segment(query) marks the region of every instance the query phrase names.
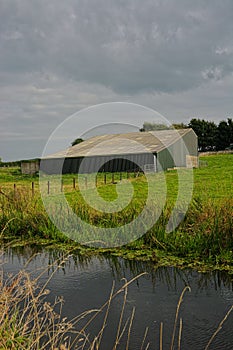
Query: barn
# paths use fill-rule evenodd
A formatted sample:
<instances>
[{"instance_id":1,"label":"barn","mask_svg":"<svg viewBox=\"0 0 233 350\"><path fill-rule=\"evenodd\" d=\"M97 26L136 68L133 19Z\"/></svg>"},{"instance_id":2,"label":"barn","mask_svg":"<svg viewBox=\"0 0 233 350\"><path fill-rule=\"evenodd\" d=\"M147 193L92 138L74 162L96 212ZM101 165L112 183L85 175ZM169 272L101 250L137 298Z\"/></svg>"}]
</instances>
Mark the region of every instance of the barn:
<instances>
[{"instance_id":1,"label":"barn","mask_svg":"<svg viewBox=\"0 0 233 350\"><path fill-rule=\"evenodd\" d=\"M122 134L108 134L92 137L74 146L70 147L66 150L53 154L41 159L40 166L40 170L48 174L67 173L85 173L108 172L119 172L140 170L145 172L150 171L156 172L165 170L176 167L187 167L189 168L198 166L198 156L197 137L195 133L191 128L175 130L171 129L158 131L142 132L134 132Z\"/></svg>"},{"instance_id":2,"label":"barn","mask_svg":"<svg viewBox=\"0 0 233 350\"><path fill-rule=\"evenodd\" d=\"M21 173L24 174L29 175L33 175L39 172L40 166L40 159L32 159L30 160L25 160L21 161L21 165L20 163L21 169Z\"/></svg>"}]
</instances>

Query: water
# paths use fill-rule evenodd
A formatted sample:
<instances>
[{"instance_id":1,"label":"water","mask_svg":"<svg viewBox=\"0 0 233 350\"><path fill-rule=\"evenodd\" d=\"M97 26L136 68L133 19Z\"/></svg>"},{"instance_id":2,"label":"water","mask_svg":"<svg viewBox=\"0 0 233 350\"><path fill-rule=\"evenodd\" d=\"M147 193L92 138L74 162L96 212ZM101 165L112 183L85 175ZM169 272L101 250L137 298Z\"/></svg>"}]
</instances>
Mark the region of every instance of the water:
<instances>
[{"instance_id":1,"label":"water","mask_svg":"<svg viewBox=\"0 0 233 350\"><path fill-rule=\"evenodd\" d=\"M122 278L129 280L143 272L148 272L129 286L126 305L125 319L130 316L135 306L135 316L133 322L130 343L130 350L140 350L146 327L149 327L145 343L150 343L149 349L159 349L159 331L160 323L163 322L163 349L170 349L171 338L178 299L184 287L188 285L191 287L191 292L186 292L180 311L183 323L181 349L197 350L204 349L210 338L233 303L232 277L224 273L216 272L203 274L190 270L180 270L172 267L162 268L157 268L153 264L141 262L135 262L113 257L94 257L84 258L76 254L68 257L65 263L55 272L48 286L51 292L48 298L52 301L57 296L63 296L65 300L62 313L70 319L87 310L100 307L108 299L114 280L116 289L120 288L124 282ZM56 266L63 260L63 254L57 250L44 250L38 247L30 247L19 249L9 249L4 256L4 273L16 272L27 264L26 269L36 275L43 270L47 272L41 277L41 284L45 281L54 269L46 269L50 263ZM122 293L113 301L103 339L102 350L111 349L115 338L123 299ZM232 312L210 347L210 349L228 350L233 349L233 312ZM91 333L96 334L101 326L101 316L87 329ZM125 339L124 336L118 349L125 349Z\"/></svg>"}]
</instances>

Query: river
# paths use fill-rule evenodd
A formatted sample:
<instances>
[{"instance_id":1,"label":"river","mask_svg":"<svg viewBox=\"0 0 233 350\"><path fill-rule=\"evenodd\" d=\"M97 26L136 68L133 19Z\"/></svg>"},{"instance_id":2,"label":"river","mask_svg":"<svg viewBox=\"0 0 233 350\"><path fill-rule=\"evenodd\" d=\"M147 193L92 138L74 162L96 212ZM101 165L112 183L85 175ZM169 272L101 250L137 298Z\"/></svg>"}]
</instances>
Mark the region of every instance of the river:
<instances>
[{"instance_id":1,"label":"river","mask_svg":"<svg viewBox=\"0 0 233 350\"><path fill-rule=\"evenodd\" d=\"M8 273L15 273L24 267L35 276L43 270L46 271L40 279L41 285L53 274L48 286L51 291L47 298L52 302L56 296L63 296L65 300L62 313L70 319L89 309L98 308L108 299L114 280L116 291L124 284L125 277L128 281L143 272L147 273L130 284L128 290L124 320L131 315L133 309L135 306L135 315L133 321L130 342L130 350L140 350L145 330L148 326L148 332L143 349L147 349L145 344L150 343L149 349L159 349L159 335L160 323L163 322L163 349L169 349L177 304L182 290L187 285L191 287L191 292L186 291L179 313L183 323L182 332L181 349L197 350L204 349L210 338L233 303L232 276L223 272L199 273L190 269L181 270L173 267L157 267L150 263L132 261L110 256L94 257L85 257L75 254L65 257L61 251L53 249L44 249L37 246L9 249L4 253L3 269L6 277ZM120 293L112 303L102 343L102 349L108 350L112 348L118 325L123 298L123 293ZM210 347L210 349L228 350L233 349L233 311L226 321ZM90 325L88 331L93 334L97 333L101 325L101 317ZM125 349L126 335L122 339L118 349Z\"/></svg>"}]
</instances>

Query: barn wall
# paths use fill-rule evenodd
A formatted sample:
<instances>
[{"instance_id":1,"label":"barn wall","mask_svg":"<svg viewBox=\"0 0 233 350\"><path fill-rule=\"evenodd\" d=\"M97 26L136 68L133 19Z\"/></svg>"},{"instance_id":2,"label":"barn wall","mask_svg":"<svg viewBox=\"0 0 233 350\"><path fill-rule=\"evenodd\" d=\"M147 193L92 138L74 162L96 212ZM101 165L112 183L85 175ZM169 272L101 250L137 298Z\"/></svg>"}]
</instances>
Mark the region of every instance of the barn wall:
<instances>
[{"instance_id":1,"label":"barn wall","mask_svg":"<svg viewBox=\"0 0 233 350\"><path fill-rule=\"evenodd\" d=\"M195 167L196 169L199 165L198 152L198 138L196 134L195 134L193 130L189 130L191 131L183 137L184 141L188 151L185 155L185 165L187 168L191 168Z\"/></svg>"},{"instance_id":2,"label":"barn wall","mask_svg":"<svg viewBox=\"0 0 233 350\"><path fill-rule=\"evenodd\" d=\"M136 170L140 168L143 169L145 164L153 163L154 159L152 154L148 153L143 154L137 154L102 156L91 156L83 158L67 158L64 163L63 173L85 173L106 172L115 172L132 171Z\"/></svg>"},{"instance_id":3,"label":"barn wall","mask_svg":"<svg viewBox=\"0 0 233 350\"><path fill-rule=\"evenodd\" d=\"M198 158L197 138L196 134L191 130L180 139L172 145L158 153L158 171L162 171L169 168L178 167L188 167L197 166L198 162Z\"/></svg>"},{"instance_id":4,"label":"barn wall","mask_svg":"<svg viewBox=\"0 0 233 350\"><path fill-rule=\"evenodd\" d=\"M27 162L21 162L21 173L24 174L33 175L39 171L39 161L29 161Z\"/></svg>"},{"instance_id":5,"label":"barn wall","mask_svg":"<svg viewBox=\"0 0 233 350\"><path fill-rule=\"evenodd\" d=\"M183 136L184 141L188 150L190 156L198 156L198 138L196 134L195 134L193 130L189 130L191 131L187 134Z\"/></svg>"},{"instance_id":6,"label":"barn wall","mask_svg":"<svg viewBox=\"0 0 233 350\"><path fill-rule=\"evenodd\" d=\"M180 139L174 144L172 148L173 152L174 161L175 167L186 167L186 155L190 154L184 139Z\"/></svg>"},{"instance_id":7,"label":"barn wall","mask_svg":"<svg viewBox=\"0 0 233 350\"><path fill-rule=\"evenodd\" d=\"M163 171L167 169L168 168L172 168L176 165L174 165L174 161L172 156L173 152L171 148L172 147L170 147L160 151L157 155L157 171Z\"/></svg>"},{"instance_id":8,"label":"barn wall","mask_svg":"<svg viewBox=\"0 0 233 350\"><path fill-rule=\"evenodd\" d=\"M60 158L51 158L47 159L42 159L40 163L40 170L42 173L51 174L61 174L64 163L64 159Z\"/></svg>"},{"instance_id":9,"label":"barn wall","mask_svg":"<svg viewBox=\"0 0 233 350\"><path fill-rule=\"evenodd\" d=\"M154 164L154 158L153 154L149 153L144 153L142 154L134 154L103 156L93 156L72 158L60 159L56 158L52 159L45 159L41 161L41 165L40 170L48 174L57 174L62 172L63 174L70 173L94 173L99 171L102 172L118 172L131 171L138 170L140 167L143 171L145 165L150 164Z\"/></svg>"}]
</instances>

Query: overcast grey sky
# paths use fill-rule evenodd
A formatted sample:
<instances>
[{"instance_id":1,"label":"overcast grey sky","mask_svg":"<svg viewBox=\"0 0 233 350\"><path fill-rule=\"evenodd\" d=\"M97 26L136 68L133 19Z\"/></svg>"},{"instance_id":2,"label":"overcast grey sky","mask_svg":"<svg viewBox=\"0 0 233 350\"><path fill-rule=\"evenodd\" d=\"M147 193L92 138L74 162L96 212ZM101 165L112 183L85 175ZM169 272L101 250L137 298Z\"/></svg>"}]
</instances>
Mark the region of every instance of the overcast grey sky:
<instances>
[{"instance_id":1,"label":"overcast grey sky","mask_svg":"<svg viewBox=\"0 0 233 350\"><path fill-rule=\"evenodd\" d=\"M233 115L233 0L227 0L66 0L1 0L0 5L0 134L0 156L5 160L10 160L40 156L48 137L57 125L70 115L83 108L99 103L117 101L126 101L144 105L157 110L172 122L186 122L195 117L206 118L217 122ZM102 123L101 115L91 116L95 119L95 124Z\"/></svg>"}]
</instances>

